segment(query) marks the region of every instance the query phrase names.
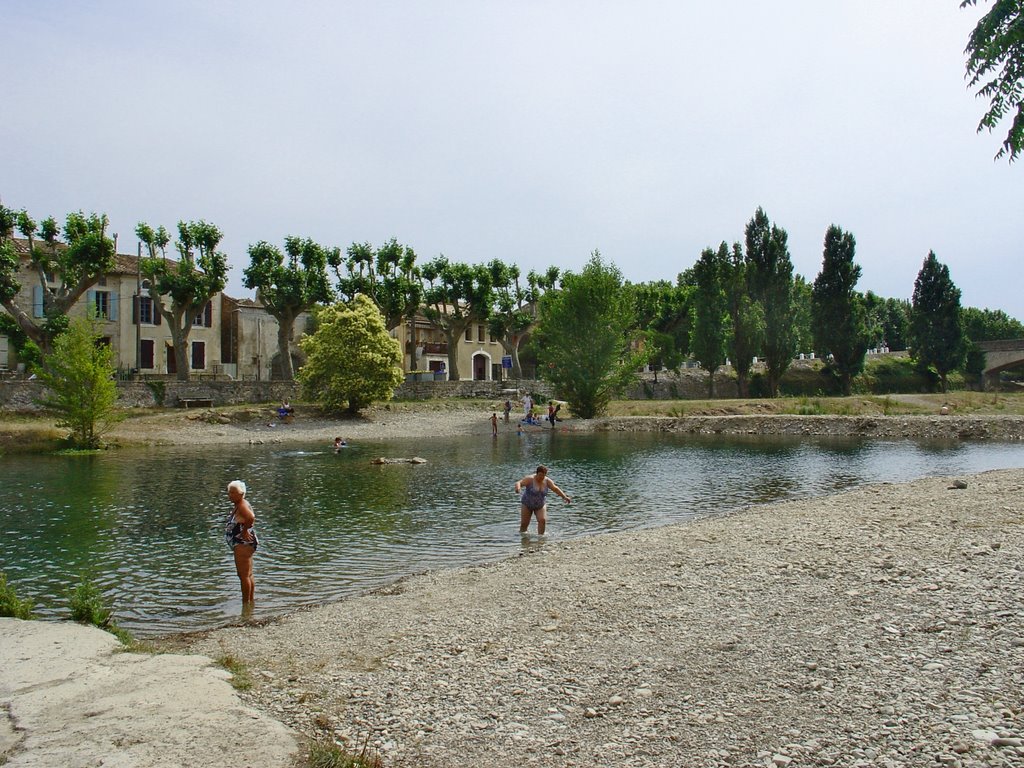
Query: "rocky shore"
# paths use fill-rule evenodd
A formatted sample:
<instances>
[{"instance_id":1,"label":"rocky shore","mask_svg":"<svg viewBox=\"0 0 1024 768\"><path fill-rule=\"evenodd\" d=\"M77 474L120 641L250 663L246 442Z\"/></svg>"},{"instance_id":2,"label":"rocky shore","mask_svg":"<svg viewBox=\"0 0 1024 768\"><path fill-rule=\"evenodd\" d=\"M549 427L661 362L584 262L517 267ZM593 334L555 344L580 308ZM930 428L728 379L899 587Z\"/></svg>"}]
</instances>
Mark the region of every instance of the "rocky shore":
<instances>
[{"instance_id":1,"label":"rocky shore","mask_svg":"<svg viewBox=\"0 0 1024 768\"><path fill-rule=\"evenodd\" d=\"M216 655L229 649L249 664L257 683L247 702L307 734L380 750L386 765L426 768L461 766L989 766L1024 766L1024 470L1006 470L973 476L867 487L830 497L767 505L678 525L549 546L534 539L518 558L491 565L416 576L373 594L292 615L264 627L229 627L189 641L188 651Z\"/></svg>"}]
</instances>

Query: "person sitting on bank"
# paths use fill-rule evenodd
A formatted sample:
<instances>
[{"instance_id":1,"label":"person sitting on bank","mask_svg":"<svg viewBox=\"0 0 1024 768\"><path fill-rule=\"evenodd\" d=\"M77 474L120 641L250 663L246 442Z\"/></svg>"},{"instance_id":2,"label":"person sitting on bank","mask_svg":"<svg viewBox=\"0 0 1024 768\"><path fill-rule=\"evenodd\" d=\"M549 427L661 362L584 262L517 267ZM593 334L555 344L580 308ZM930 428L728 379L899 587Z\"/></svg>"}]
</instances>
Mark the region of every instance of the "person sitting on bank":
<instances>
[{"instance_id":1,"label":"person sitting on bank","mask_svg":"<svg viewBox=\"0 0 1024 768\"><path fill-rule=\"evenodd\" d=\"M279 419L283 419L294 416L294 408L290 404L286 398L277 410Z\"/></svg>"}]
</instances>

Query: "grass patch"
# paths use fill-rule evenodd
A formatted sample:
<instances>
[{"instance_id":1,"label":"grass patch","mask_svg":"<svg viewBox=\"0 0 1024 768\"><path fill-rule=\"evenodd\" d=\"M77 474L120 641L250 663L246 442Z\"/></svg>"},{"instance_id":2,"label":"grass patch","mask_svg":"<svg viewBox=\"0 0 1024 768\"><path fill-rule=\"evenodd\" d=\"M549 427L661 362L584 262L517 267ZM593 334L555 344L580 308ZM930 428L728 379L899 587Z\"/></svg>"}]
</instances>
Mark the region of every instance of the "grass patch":
<instances>
[{"instance_id":1,"label":"grass patch","mask_svg":"<svg viewBox=\"0 0 1024 768\"><path fill-rule=\"evenodd\" d=\"M128 631L121 628L114 622L112 609L106 602L100 589L93 583L83 578L80 583L70 590L69 597L70 610L72 619L80 623L95 626L111 633L124 645L130 647L134 644L134 640Z\"/></svg>"},{"instance_id":2,"label":"grass patch","mask_svg":"<svg viewBox=\"0 0 1024 768\"><path fill-rule=\"evenodd\" d=\"M230 654L223 654L215 659L215 662L224 669L231 673L232 677L230 682L235 689L241 691L247 691L251 689L253 685L253 680L247 666L237 658Z\"/></svg>"},{"instance_id":3,"label":"grass patch","mask_svg":"<svg viewBox=\"0 0 1024 768\"><path fill-rule=\"evenodd\" d=\"M383 760L378 754L368 749L368 745L364 744L363 749L358 753L354 753L333 742L321 739L317 739L311 743L306 764L302 768L383 768Z\"/></svg>"},{"instance_id":4,"label":"grass patch","mask_svg":"<svg viewBox=\"0 0 1024 768\"><path fill-rule=\"evenodd\" d=\"M32 611L34 607L33 603L26 599L18 599L13 587L7 583L6 573L0 572L0 617L8 617L26 620L34 618Z\"/></svg>"}]
</instances>

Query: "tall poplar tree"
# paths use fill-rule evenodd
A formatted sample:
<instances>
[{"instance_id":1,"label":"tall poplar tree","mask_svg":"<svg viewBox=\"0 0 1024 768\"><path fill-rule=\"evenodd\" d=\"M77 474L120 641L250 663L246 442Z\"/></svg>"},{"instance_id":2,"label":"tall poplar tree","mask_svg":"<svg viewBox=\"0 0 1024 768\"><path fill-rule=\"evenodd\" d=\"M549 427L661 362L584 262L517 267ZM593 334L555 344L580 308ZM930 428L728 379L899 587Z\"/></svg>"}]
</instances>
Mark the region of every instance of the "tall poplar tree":
<instances>
[{"instance_id":1,"label":"tall poplar tree","mask_svg":"<svg viewBox=\"0 0 1024 768\"><path fill-rule=\"evenodd\" d=\"M725 363L728 328L727 302L723 282L729 258L729 246L722 241L717 252L710 248L705 248L693 269L696 286L693 303L693 321L690 345L693 355L708 373L708 397L714 398L714 377L717 370Z\"/></svg>"},{"instance_id":2,"label":"tall poplar tree","mask_svg":"<svg viewBox=\"0 0 1024 768\"><path fill-rule=\"evenodd\" d=\"M764 314L759 302L751 297L748 287L748 268L741 244L733 243L729 261L726 266L724 283L730 326L727 342L727 352L737 376L738 393L740 397L749 397L749 376L754 355L758 353L764 337Z\"/></svg>"},{"instance_id":3,"label":"tall poplar tree","mask_svg":"<svg viewBox=\"0 0 1024 768\"><path fill-rule=\"evenodd\" d=\"M931 250L916 278L912 302L910 330L911 354L920 364L934 367L939 376L943 393L947 391L947 375L965 362L966 349L960 300L961 293L951 279L948 267L938 261Z\"/></svg>"},{"instance_id":4,"label":"tall poplar tree","mask_svg":"<svg viewBox=\"0 0 1024 768\"><path fill-rule=\"evenodd\" d=\"M763 209L759 207L746 227L746 252L748 268L748 283L752 294L761 304L764 314L764 341L763 346L770 397L777 397L781 378L790 365L796 351L795 316L793 304L793 268L788 249L788 236L785 230L771 223Z\"/></svg>"},{"instance_id":5,"label":"tall poplar tree","mask_svg":"<svg viewBox=\"0 0 1024 768\"><path fill-rule=\"evenodd\" d=\"M855 288L862 270L854 261L856 245L853 235L832 224L825 234L822 268L813 285L811 309L815 351L838 377L844 396L851 393L853 378L863 370L868 341L865 306L862 298Z\"/></svg>"}]
</instances>

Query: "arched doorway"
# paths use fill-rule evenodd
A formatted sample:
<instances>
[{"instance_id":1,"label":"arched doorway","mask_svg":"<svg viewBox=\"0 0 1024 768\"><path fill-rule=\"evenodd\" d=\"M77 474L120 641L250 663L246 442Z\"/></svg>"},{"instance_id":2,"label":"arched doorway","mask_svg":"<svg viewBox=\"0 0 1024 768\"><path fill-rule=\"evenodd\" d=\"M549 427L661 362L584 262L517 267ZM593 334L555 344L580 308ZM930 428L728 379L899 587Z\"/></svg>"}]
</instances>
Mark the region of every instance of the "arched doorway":
<instances>
[{"instance_id":1,"label":"arched doorway","mask_svg":"<svg viewBox=\"0 0 1024 768\"><path fill-rule=\"evenodd\" d=\"M477 353L472 357L473 369L473 380L489 380L490 362L490 356L485 353Z\"/></svg>"}]
</instances>

